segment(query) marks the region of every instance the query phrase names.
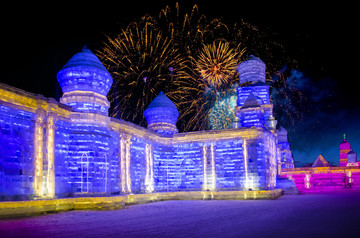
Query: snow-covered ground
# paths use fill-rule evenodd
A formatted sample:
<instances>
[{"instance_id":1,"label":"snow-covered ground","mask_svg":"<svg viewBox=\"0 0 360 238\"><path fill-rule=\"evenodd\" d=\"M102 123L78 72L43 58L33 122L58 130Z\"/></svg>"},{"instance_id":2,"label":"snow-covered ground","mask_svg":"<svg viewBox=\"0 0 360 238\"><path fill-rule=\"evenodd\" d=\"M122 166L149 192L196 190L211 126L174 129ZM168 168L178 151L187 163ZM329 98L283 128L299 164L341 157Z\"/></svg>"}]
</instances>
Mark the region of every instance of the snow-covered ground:
<instances>
[{"instance_id":1,"label":"snow-covered ground","mask_svg":"<svg viewBox=\"0 0 360 238\"><path fill-rule=\"evenodd\" d=\"M0 237L85 237L248 237L360 237L360 192L346 192L342 193L296 195L286 195L274 200L236 201L169 201L131 206L123 210L107 211L74 211L28 218L0 221Z\"/></svg>"}]
</instances>

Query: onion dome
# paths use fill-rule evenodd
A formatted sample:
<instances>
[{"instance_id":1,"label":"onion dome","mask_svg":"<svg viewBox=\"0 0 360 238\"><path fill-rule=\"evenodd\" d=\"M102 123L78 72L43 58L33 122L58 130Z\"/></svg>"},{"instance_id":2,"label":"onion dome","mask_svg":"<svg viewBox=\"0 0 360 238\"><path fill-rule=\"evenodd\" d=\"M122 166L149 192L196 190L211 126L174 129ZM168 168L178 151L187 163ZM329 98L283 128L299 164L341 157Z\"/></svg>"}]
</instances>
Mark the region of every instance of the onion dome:
<instances>
[{"instance_id":1,"label":"onion dome","mask_svg":"<svg viewBox=\"0 0 360 238\"><path fill-rule=\"evenodd\" d=\"M63 92L63 96L60 100L61 103L72 106L73 110L83 112L98 113L108 115L108 109L110 105L106 97L112 85L113 81L110 74L95 54L94 54L85 46L82 51L74 55L57 74L57 78Z\"/></svg>"},{"instance_id":2,"label":"onion dome","mask_svg":"<svg viewBox=\"0 0 360 238\"><path fill-rule=\"evenodd\" d=\"M100 94L106 96L110 89L112 85L113 81L111 75L100 61L97 56L88 49L85 46L82 51L74 55L65 65L59 72L57 75L58 80L64 94L65 93L76 90L87 91L92 91Z\"/></svg>"},{"instance_id":3,"label":"onion dome","mask_svg":"<svg viewBox=\"0 0 360 238\"><path fill-rule=\"evenodd\" d=\"M179 115L179 113L174 103L161 91L158 96L151 102L144 112L144 115L146 119L148 124L148 128L157 132L161 134L170 135L178 132L176 125L177 120Z\"/></svg>"},{"instance_id":4,"label":"onion dome","mask_svg":"<svg viewBox=\"0 0 360 238\"><path fill-rule=\"evenodd\" d=\"M340 150L350 150L351 148L351 147L350 143L345 140L347 139L345 139L340 143L339 148L340 146Z\"/></svg>"},{"instance_id":5,"label":"onion dome","mask_svg":"<svg viewBox=\"0 0 360 238\"><path fill-rule=\"evenodd\" d=\"M250 55L248 60L241 63L237 66L237 67L239 74L239 83L242 84L246 82L247 82L260 83L258 82L265 83L266 81L266 77L265 72L266 66L264 62L258 58L252 55Z\"/></svg>"}]
</instances>

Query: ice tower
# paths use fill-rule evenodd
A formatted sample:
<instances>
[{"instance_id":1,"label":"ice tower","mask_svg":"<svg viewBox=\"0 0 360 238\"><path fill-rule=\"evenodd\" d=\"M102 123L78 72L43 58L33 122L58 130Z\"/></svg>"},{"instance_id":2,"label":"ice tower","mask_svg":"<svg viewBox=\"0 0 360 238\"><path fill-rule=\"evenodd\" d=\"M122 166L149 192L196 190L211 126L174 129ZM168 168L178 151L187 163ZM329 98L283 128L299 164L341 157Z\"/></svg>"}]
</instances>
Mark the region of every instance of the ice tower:
<instances>
[{"instance_id":1,"label":"ice tower","mask_svg":"<svg viewBox=\"0 0 360 238\"><path fill-rule=\"evenodd\" d=\"M114 158L110 155L114 145L114 138L111 131L108 126L111 120L108 116L108 111L110 104L107 99L107 95L113 83L112 77L96 55L85 47L81 51L73 56L58 73L57 78L64 94L60 99L61 103L71 106L72 112L70 116L71 124L66 126L67 132L71 134L67 141L68 152L64 156L64 160L71 165L68 169L67 183L61 183L74 193L107 193L111 182L110 175L110 166Z\"/></svg>"},{"instance_id":2,"label":"ice tower","mask_svg":"<svg viewBox=\"0 0 360 238\"><path fill-rule=\"evenodd\" d=\"M247 61L245 61L238 65L239 79L240 85L248 83L246 86L237 87L237 106L235 109L236 115L240 120L241 125L244 127L262 127L266 124L271 129L276 129L276 121L272 114L273 106L270 102L269 95L269 87L266 83L265 71L266 67L265 63L255 56L251 55Z\"/></svg>"},{"instance_id":3,"label":"ice tower","mask_svg":"<svg viewBox=\"0 0 360 238\"><path fill-rule=\"evenodd\" d=\"M82 51L74 55L57 74L57 78L63 92L63 95L60 100L61 103L71 106L74 111L81 112L96 113L106 115L108 115L108 111L110 104L106 97L113 82L111 75L100 61L95 54L94 54L85 46Z\"/></svg>"}]
</instances>

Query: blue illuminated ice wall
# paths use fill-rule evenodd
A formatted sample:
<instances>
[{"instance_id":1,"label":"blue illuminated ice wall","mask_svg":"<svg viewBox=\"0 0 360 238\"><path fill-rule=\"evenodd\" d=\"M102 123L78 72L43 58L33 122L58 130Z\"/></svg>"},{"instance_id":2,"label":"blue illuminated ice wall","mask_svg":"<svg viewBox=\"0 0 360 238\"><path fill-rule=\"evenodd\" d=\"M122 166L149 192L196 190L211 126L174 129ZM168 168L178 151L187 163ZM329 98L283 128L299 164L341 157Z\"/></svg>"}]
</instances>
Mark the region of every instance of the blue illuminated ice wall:
<instances>
[{"instance_id":1,"label":"blue illuminated ice wall","mask_svg":"<svg viewBox=\"0 0 360 238\"><path fill-rule=\"evenodd\" d=\"M268 98L268 86L263 84L263 74L256 76L257 71L263 71L264 65L259 59L251 59L240 68L240 76L247 75L244 79L262 78L246 86L238 88L238 103L236 112L242 126L236 129L205 131L185 133L177 133L176 122L178 115L175 105L161 92L144 114L149 123L147 129L125 121L108 117L107 112L109 104L106 97L112 83L111 76L92 52L85 48L71 59L58 74L58 79L64 93L59 102L4 85L0 85L0 144L2 152L0 158L0 193L2 200L15 199L27 199L35 197L54 197L83 196L87 194L97 194L101 195L171 191L206 190L231 190L270 189L276 186L277 150L282 148L277 142L277 138L274 128L267 128L265 124L272 112L272 106ZM285 142L281 141L285 146L283 150L289 150Z\"/></svg>"},{"instance_id":2,"label":"blue illuminated ice wall","mask_svg":"<svg viewBox=\"0 0 360 238\"><path fill-rule=\"evenodd\" d=\"M276 171L276 149L275 144L271 135L267 133L264 137L246 140L246 145L241 137L228 140L214 140L214 142L197 142L183 143L171 146L160 146L154 153L154 169L155 191L172 191L195 190L248 190L269 189L275 187ZM247 163L245 162L244 153L247 153ZM272 151L268 151L268 147L273 147Z\"/></svg>"},{"instance_id":3,"label":"blue illuminated ice wall","mask_svg":"<svg viewBox=\"0 0 360 238\"><path fill-rule=\"evenodd\" d=\"M4 201L8 195L17 199L29 199L31 194L33 194L33 174L34 166L32 158L33 158L33 146L32 146L34 130L34 120L35 116L34 113L28 112L17 108L13 108L8 105L0 104L0 199Z\"/></svg>"}]
</instances>

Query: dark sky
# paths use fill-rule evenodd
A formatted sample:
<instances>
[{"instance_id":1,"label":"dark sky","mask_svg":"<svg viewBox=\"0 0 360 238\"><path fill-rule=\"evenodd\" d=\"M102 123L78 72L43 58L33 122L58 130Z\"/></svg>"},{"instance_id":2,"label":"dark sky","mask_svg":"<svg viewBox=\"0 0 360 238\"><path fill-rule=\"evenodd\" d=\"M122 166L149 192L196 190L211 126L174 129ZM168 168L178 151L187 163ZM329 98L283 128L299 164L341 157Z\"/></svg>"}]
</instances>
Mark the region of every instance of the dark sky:
<instances>
[{"instance_id":1,"label":"dark sky","mask_svg":"<svg viewBox=\"0 0 360 238\"><path fill-rule=\"evenodd\" d=\"M303 73L303 87L308 97L308 110L303 113L303 118L288 128L295 160L305 162L313 162L321 152L328 161L338 162L338 145L342 140L344 131L355 152L360 152L360 106L358 105L356 81L358 77L356 64L358 59L358 35L356 21L356 6L346 5L326 5L299 3L286 4L262 3L256 1L246 4L242 1L221 0L223 1L188 1L180 5L189 9L194 3L198 4L200 12L209 17L219 17L228 22L235 22L243 19L264 29L274 31L288 43L288 50L298 60L299 66L298 70ZM125 5L123 0L116 4L105 1L87 2L85 5L63 2L53 2L47 6L40 4L20 5L14 2L3 7L1 34L2 38L2 65L4 72L0 80L2 82L35 93L40 93L47 97L59 98L61 94L55 75L67 61L86 44L92 49L100 45L106 34L116 33L123 27L147 13L155 15L168 4L174 6L175 1L128 1Z\"/></svg>"}]
</instances>

